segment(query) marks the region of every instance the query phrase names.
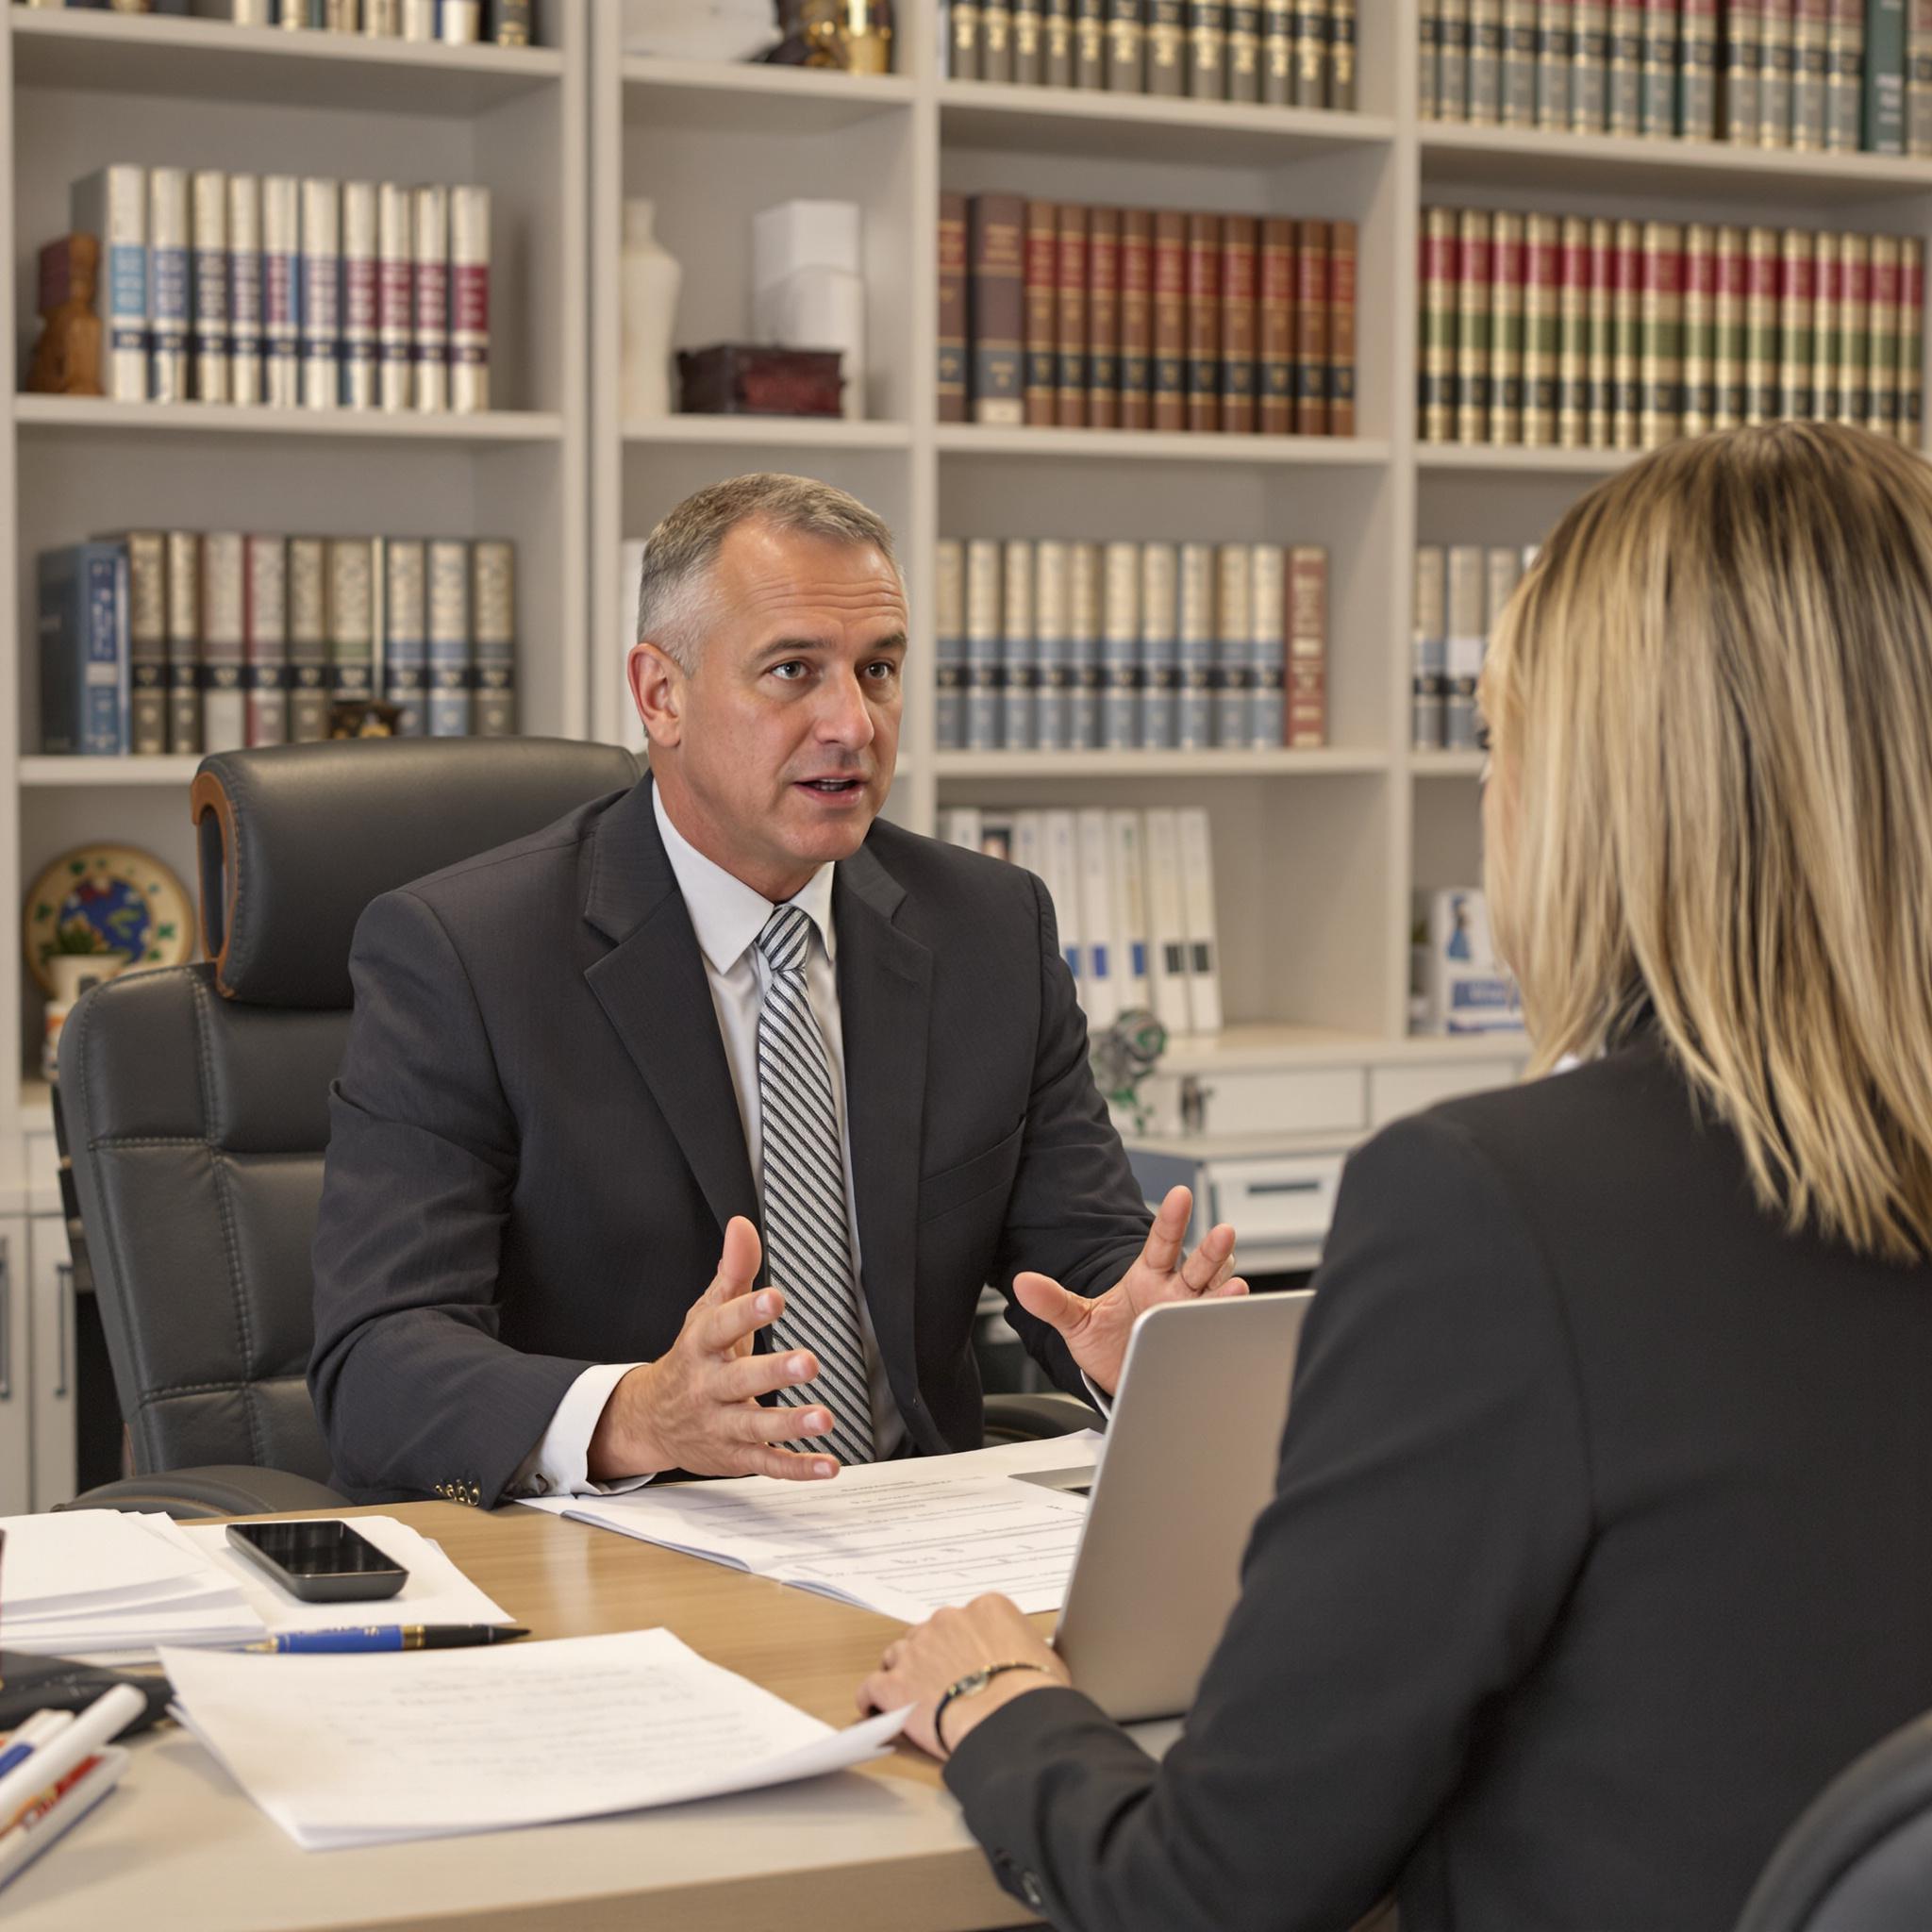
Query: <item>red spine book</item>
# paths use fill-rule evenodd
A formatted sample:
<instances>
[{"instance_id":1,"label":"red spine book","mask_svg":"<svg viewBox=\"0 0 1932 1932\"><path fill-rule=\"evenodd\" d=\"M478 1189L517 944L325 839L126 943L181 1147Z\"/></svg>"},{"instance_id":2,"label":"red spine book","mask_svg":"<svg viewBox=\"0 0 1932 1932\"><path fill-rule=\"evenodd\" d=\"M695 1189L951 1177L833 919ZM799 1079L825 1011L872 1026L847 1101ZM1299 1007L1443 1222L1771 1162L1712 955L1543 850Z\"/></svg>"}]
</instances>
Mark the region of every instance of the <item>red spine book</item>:
<instances>
[{"instance_id":1,"label":"red spine book","mask_svg":"<svg viewBox=\"0 0 1932 1932\"><path fill-rule=\"evenodd\" d=\"M1287 669L1288 673L1284 722L1285 746L1295 749L1317 748L1326 743L1325 677L1327 594L1327 553L1323 547L1294 545L1289 559Z\"/></svg>"},{"instance_id":2,"label":"red spine book","mask_svg":"<svg viewBox=\"0 0 1932 1932\"><path fill-rule=\"evenodd\" d=\"M1128 209L1122 213L1119 266L1120 317L1119 384L1120 388L1119 425L1126 430L1147 430L1151 422L1153 217L1147 209Z\"/></svg>"},{"instance_id":3,"label":"red spine book","mask_svg":"<svg viewBox=\"0 0 1932 1932\"><path fill-rule=\"evenodd\" d=\"M1258 291L1257 330L1257 414L1262 434L1282 435L1292 433L1295 380L1295 256L1293 222L1272 217L1261 222L1257 271Z\"/></svg>"},{"instance_id":4,"label":"red spine book","mask_svg":"<svg viewBox=\"0 0 1932 1932\"><path fill-rule=\"evenodd\" d=\"M1153 428L1160 432L1179 431L1187 427L1187 218L1178 212L1158 211L1153 218Z\"/></svg>"},{"instance_id":5,"label":"red spine book","mask_svg":"<svg viewBox=\"0 0 1932 1932\"><path fill-rule=\"evenodd\" d=\"M1252 434L1256 425L1256 277L1257 223L1253 217L1231 215L1222 218L1220 275L1220 353L1221 362L1220 427L1226 432Z\"/></svg>"},{"instance_id":6,"label":"red spine book","mask_svg":"<svg viewBox=\"0 0 1932 1932\"><path fill-rule=\"evenodd\" d=\"M1219 258L1220 219L1212 214L1190 214L1186 219L1186 329L1187 350L1186 425L1191 432L1212 432L1220 426L1219 395L1220 378Z\"/></svg>"},{"instance_id":7,"label":"red spine book","mask_svg":"<svg viewBox=\"0 0 1932 1932\"><path fill-rule=\"evenodd\" d=\"M1060 206L1058 248L1058 422L1060 427L1085 427L1087 389L1085 293L1086 290L1087 208L1070 204Z\"/></svg>"},{"instance_id":8,"label":"red spine book","mask_svg":"<svg viewBox=\"0 0 1932 1932\"><path fill-rule=\"evenodd\" d=\"M1295 432L1302 435L1324 435L1328 427L1327 387L1328 383L1327 310L1328 224L1317 220L1299 223L1297 274L1297 379Z\"/></svg>"},{"instance_id":9,"label":"red spine book","mask_svg":"<svg viewBox=\"0 0 1932 1932\"><path fill-rule=\"evenodd\" d=\"M958 424L967 420L967 275L965 196L951 192L941 194L939 221L937 402L939 422Z\"/></svg>"},{"instance_id":10,"label":"red spine book","mask_svg":"<svg viewBox=\"0 0 1932 1932\"><path fill-rule=\"evenodd\" d=\"M1024 267L1025 383L1025 422L1028 426L1052 426L1056 424L1058 379L1058 346L1057 314L1058 208L1055 203L1033 201L1026 204Z\"/></svg>"},{"instance_id":11,"label":"red spine book","mask_svg":"<svg viewBox=\"0 0 1932 1932\"><path fill-rule=\"evenodd\" d=\"M1121 210L1097 207L1090 211L1088 239L1087 326L1087 411L1090 427L1112 429L1119 421L1119 271Z\"/></svg>"},{"instance_id":12,"label":"red spine book","mask_svg":"<svg viewBox=\"0 0 1932 1932\"><path fill-rule=\"evenodd\" d=\"M1337 221L1329 224L1327 275L1327 433L1336 436L1354 436L1356 428L1356 358L1357 227L1352 221Z\"/></svg>"}]
</instances>

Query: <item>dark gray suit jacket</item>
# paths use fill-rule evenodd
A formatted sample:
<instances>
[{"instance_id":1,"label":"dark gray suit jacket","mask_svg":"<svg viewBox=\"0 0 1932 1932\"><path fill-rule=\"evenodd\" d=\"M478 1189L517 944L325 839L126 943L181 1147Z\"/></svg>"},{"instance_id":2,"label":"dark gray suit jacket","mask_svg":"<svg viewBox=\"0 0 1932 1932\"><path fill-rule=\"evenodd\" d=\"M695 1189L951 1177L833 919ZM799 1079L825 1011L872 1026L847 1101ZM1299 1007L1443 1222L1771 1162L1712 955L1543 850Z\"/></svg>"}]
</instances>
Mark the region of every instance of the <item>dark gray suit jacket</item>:
<instances>
[{"instance_id":1,"label":"dark gray suit jacket","mask_svg":"<svg viewBox=\"0 0 1932 1932\"><path fill-rule=\"evenodd\" d=\"M1932 1707L1932 1267L1892 1268L1782 1229L1752 1203L1735 1138L1695 1119L1688 1090L1650 1040L1574 1073L1444 1106L1379 1135L1349 1163L1303 1341L1274 1502L1256 1524L1236 1608L1181 1740L1158 1768L1074 1690L1039 1690L1000 1710L965 1739L946 1775L1010 1887L1038 1893L1058 1926L1103 1932L1341 1932L1394 1886L1404 1932L1708 1932L1731 1925L1780 1834L1832 1775L1881 1736Z\"/></svg>"},{"instance_id":2,"label":"dark gray suit jacket","mask_svg":"<svg viewBox=\"0 0 1932 1932\"><path fill-rule=\"evenodd\" d=\"M530 837L376 899L358 924L352 961L357 1010L338 1083L314 1257L316 1341L308 1377L341 1485L360 1500L441 1494L491 1507L536 1443L574 1378L591 1362L657 1358L713 1274L729 1216L759 1217L759 1203L702 957L658 832L648 778ZM833 898L849 1124L865 1294L884 1363L913 1447L928 1454L980 1446L982 1392L969 1341L979 1289L1037 1268L1087 1293L1105 1290L1132 1263L1150 1219L1086 1063L1086 1033L1042 886L1027 872L877 823L861 851L836 868ZM1082 1385L1058 1338L1014 1307L1015 1326L1056 1381L1076 1393Z\"/></svg>"}]
</instances>

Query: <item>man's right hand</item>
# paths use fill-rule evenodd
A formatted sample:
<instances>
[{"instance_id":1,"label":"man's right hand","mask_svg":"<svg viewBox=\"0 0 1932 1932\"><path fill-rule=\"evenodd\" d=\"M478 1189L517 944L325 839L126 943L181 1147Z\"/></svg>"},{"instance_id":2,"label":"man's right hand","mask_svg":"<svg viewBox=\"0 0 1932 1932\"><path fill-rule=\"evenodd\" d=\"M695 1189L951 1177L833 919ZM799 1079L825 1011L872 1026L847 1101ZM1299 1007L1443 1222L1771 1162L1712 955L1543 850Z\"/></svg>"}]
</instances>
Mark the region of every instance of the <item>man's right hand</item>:
<instances>
[{"instance_id":1,"label":"man's right hand","mask_svg":"<svg viewBox=\"0 0 1932 1932\"><path fill-rule=\"evenodd\" d=\"M761 1474L796 1481L836 1476L837 1458L777 1447L783 1441L829 1433L833 1419L824 1407L759 1406L759 1395L813 1380L819 1366L811 1353L753 1354L754 1334L782 1313L785 1297L775 1287L752 1292L762 1254L757 1230L747 1219L734 1216L728 1224L716 1275L685 1318L679 1336L666 1356L627 1372L608 1400L589 1445L588 1474L600 1482L677 1469L704 1475Z\"/></svg>"}]
</instances>

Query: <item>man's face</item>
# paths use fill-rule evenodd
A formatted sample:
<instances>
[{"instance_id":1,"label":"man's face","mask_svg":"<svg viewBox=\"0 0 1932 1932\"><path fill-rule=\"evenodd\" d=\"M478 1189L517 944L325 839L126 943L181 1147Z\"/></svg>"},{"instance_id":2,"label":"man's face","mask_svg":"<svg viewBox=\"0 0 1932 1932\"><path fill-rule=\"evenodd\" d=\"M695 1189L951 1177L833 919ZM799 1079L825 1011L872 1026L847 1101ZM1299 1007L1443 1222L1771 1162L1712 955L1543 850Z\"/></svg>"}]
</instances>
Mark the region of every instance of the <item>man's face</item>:
<instances>
[{"instance_id":1,"label":"man's face","mask_svg":"<svg viewBox=\"0 0 1932 1932\"><path fill-rule=\"evenodd\" d=\"M630 686L651 739L653 766L673 821L697 849L770 899L789 899L823 863L850 856L861 844L890 789L896 758L908 613L894 572L877 549L779 531L753 519L731 529L722 544L710 579L710 625L689 676L646 643L633 649Z\"/></svg>"}]
</instances>

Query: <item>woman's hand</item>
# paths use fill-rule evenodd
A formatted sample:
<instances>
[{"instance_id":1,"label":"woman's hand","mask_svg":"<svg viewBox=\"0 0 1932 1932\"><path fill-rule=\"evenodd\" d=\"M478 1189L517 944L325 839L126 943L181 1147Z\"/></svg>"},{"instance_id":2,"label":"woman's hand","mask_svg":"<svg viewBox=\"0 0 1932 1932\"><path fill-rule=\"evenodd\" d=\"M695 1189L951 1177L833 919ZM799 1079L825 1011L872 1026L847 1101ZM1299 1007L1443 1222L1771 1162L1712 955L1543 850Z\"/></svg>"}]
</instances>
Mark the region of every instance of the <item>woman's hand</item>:
<instances>
[{"instance_id":1,"label":"woman's hand","mask_svg":"<svg viewBox=\"0 0 1932 1932\"><path fill-rule=\"evenodd\" d=\"M962 1608L945 1608L888 1644L878 1668L860 1685L857 1699L862 1713L913 1707L904 1735L930 1754L942 1758L953 1750L974 1725L1017 1695L1070 1681L1066 1669L1025 1615L1003 1595L983 1595ZM974 1671L1006 1661L1038 1664L1039 1669L1003 1672L979 1692L955 1699L946 1710L942 1740L934 1732L935 1707L949 1686Z\"/></svg>"}]
</instances>

